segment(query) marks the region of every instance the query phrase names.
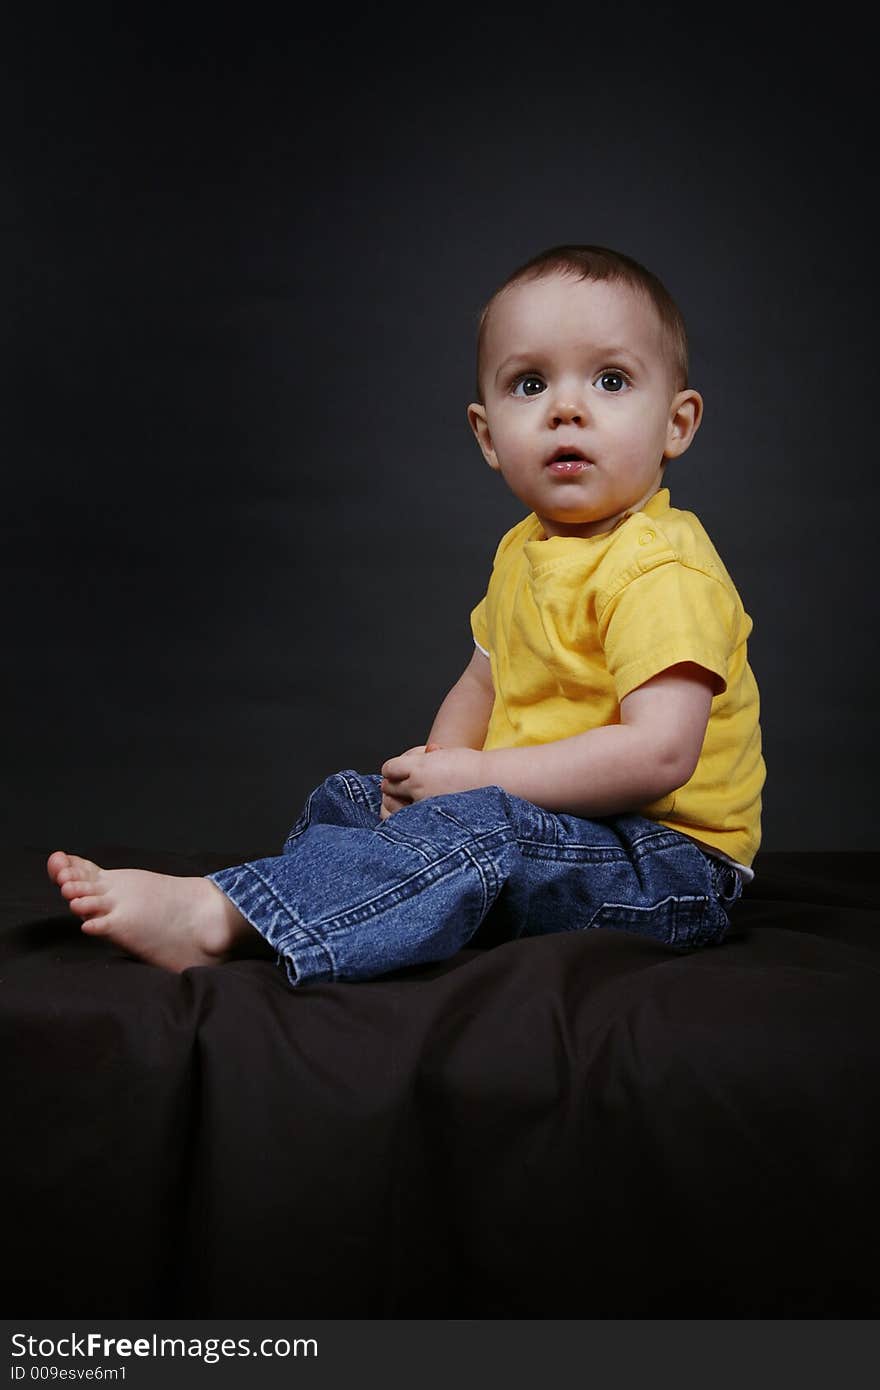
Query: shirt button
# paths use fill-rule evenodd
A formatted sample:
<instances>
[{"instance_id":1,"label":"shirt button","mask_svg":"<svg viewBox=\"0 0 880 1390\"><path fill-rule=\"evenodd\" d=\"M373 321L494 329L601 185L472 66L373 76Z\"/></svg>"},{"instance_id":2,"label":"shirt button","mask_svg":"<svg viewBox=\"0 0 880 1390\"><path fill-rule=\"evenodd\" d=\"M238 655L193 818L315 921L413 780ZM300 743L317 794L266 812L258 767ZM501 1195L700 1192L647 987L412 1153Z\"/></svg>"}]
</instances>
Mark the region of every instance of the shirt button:
<instances>
[{"instance_id":1,"label":"shirt button","mask_svg":"<svg viewBox=\"0 0 880 1390\"><path fill-rule=\"evenodd\" d=\"M641 532L638 538L639 544L644 546L650 544L655 539L655 535L653 531L648 530Z\"/></svg>"}]
</instances>

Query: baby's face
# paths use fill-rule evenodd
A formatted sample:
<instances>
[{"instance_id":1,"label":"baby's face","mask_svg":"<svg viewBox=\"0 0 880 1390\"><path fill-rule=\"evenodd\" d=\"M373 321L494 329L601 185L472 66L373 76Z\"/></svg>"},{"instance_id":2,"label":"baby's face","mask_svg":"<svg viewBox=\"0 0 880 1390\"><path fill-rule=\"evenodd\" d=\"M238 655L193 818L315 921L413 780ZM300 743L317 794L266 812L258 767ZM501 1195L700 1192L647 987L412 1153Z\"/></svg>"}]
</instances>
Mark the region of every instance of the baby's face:
<instances>
[{"instance_id":1,"label":"baby's face","mask_svg":"<svg viewBox=\"0 0 880 1390\"><path fill-rule=\"evenodd\" d=\"M660 319L651 301L626 285L559 274L516 284L494 301L486 328L482 378L484 403L469 406L468 416L489 465L500 472L515 495L540 518L547 535L591 536L610 530L627 511L636 510L661 486L664 461L685 451L699 422L701 400L695 391L676 392Z\"/></svg>"}]
</instances>

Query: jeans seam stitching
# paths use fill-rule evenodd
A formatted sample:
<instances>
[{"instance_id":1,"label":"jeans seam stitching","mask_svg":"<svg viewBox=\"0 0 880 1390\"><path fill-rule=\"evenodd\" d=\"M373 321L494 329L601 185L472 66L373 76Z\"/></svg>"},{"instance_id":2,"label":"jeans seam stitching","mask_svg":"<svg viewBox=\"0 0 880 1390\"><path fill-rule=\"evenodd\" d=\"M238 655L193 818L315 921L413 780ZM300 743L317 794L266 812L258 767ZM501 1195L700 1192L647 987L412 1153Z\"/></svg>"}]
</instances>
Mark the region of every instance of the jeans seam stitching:
<instances>
[{"instance_id":1,"label":"jeans seam stitching","mask_svg":"<svg viewBox=\"0 0 880 1390\"><path fill-rule=\"evenodd\" d=\"M389 830L383 824L375 829L375 834L393 846L398 848L409 849L418 854L428 863L436 862L434 856L429 849L419 837L412 836L408 832Z\"/></svg>"},{"instance_id":2,"label":"jeans seam stitching","mask_svg":"<svg viewBox=\"0 0 880 1390\"><path fill-rule=\"evenodd\" d=\"M352 926L375 917L384 910L389 898L393 907L416 896L422 881L428 884L451 876L457 867L462 867L461 856L469 857L465 846L459 846L390 887L385 888L379 893L347 909L344 913L328 916L315 923L315 927L328 930L347 930ZM442 868L451 860L457 860L445 872ZM409 891L401 892L404 888Z\"/></svg>"},{"instance_id":3,"label":"jeans seam stitching","mask_svg":"<svg viewBox=\"0 0 880 1390\"><path fill-rule=\"evenodd\" d=\"M368 797L365 792L361 781L350 778L345 772L338 774L339 778L343 783L350 800L361 807L370 809L370 802Z\"/></svg>"},{"instance_id":4,"label":"jeans seam stitching","mask_svg":"<svg viewBox=\"0 0 880 1390\"><path fill-rule=\"evenodd\" d=\"M482 902L480 910L481 919L488 910L490 899L490 891L489 882L479 857L471 851L470 847L466 845L461 847L463 852L471 863L479 878L482 890ZM486 865L490 870L493 883L497 881L491 858L487 858Z\"/></svg>"},{"instance_id":5,"label":"jeans seam stitching","mask_svg":"<svg viewBox=\"0 0 880 1390\"><path fill-rule=\"evenodd\" d=\"M307 939L307 944L325 955L332 968L336 968L332 957L321 940L315 937L310 928L302 920L292 907L284 903L254 863L247 862L244 866L257 878L269 895L279 906L287 916L293 927L293 932L279 933L279 950L281 941L289 945L293 934L298 931Z\"/></svg>"}]
</instances>

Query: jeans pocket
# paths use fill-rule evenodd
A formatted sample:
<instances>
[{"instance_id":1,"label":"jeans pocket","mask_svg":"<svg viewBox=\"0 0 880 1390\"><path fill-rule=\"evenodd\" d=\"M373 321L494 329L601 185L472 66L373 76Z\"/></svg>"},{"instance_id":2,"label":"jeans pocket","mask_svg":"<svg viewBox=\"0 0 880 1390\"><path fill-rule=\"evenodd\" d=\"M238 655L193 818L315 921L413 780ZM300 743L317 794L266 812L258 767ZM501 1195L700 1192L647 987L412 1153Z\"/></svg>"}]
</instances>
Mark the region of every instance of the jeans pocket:
<instances>
[{"instance_id":1,"label":"jeans pocket","mask_svg":"<svg viewBox=\"0 0 880 1390\"><path fill-rule=\"evenodd\" d=\"M719 939L727 929L728 921L723 909L712 897L695 895L691 896L671 896L658 903L645 907L628 904L605 903L596 911L588 924L588 928L602 927L634 932L679 949L686 949L706 944Z\"/></svg>"}]
</instances>

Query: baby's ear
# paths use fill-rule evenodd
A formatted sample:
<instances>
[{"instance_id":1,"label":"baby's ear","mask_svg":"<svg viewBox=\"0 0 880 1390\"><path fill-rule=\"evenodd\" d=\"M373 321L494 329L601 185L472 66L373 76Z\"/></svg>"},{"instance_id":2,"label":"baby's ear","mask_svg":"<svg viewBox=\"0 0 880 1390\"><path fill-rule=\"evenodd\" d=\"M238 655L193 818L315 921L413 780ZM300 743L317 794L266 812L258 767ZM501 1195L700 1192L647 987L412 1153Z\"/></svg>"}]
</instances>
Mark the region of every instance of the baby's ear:
<instances>
[{"instance_id":1,"label":"baby's ear","mask_svg":"<svg viewBox=\"0 0 880 1390\"><path fill-rule=\"evenodd\" d=\"M469 404L467 411L468 420L486 461L493 470L500 471L500 466L493 446L485 407L479 402Z\"/></svg>"},{"instance_id":2,"label":"baby's ear","mask_svg":"<svg viewBox=\"0 0 880 1390\"><path fill-rule=\"evenodd\" d=\"M663 458L668 459L678 457L684 453L690 445L701 421L703 410L703 401L699 393L691 389L687 389L676 394L671 402L667 430L667 440Z\"/></svg>"}]
</instances>

